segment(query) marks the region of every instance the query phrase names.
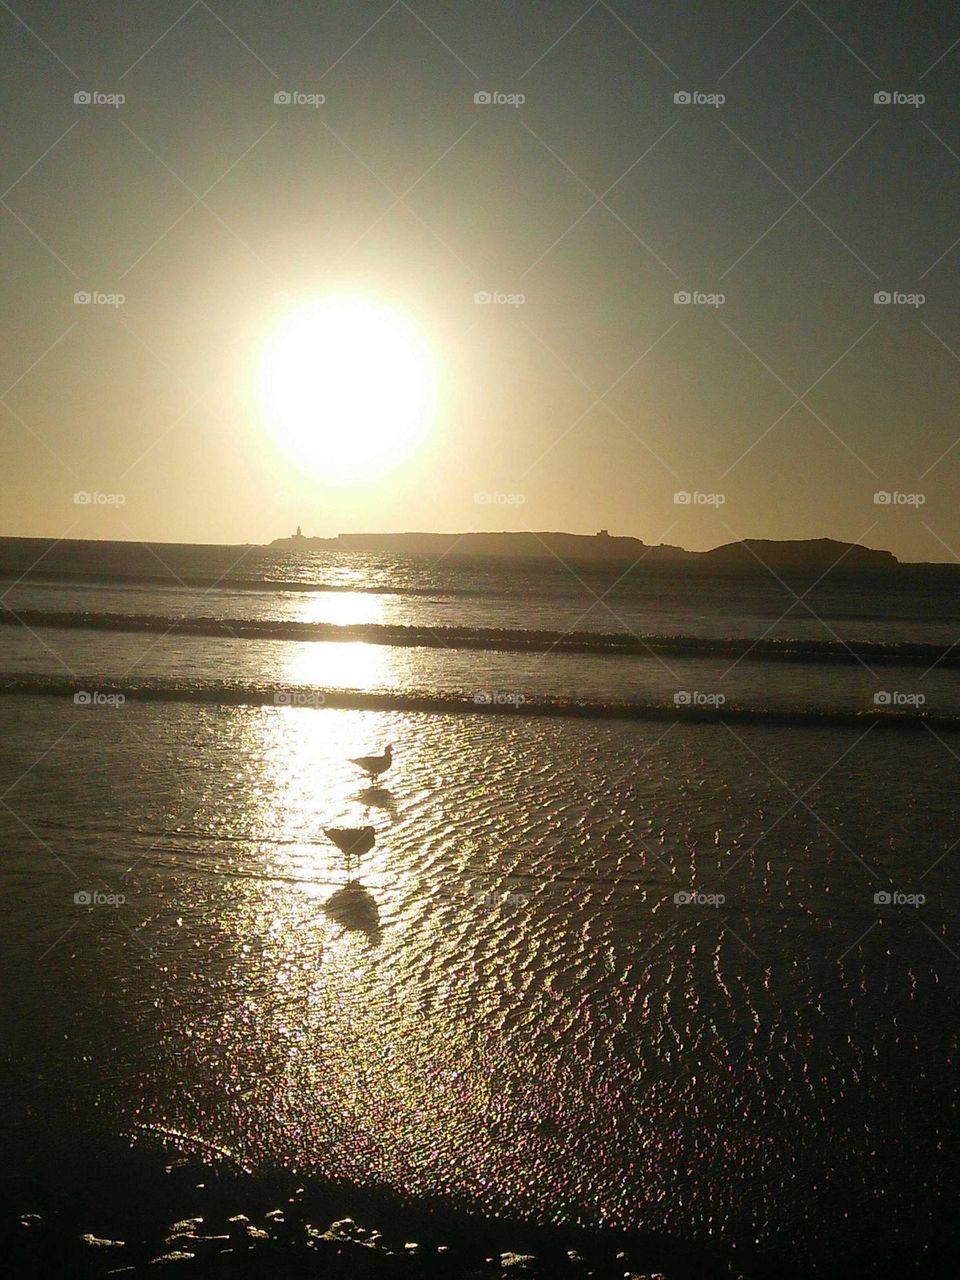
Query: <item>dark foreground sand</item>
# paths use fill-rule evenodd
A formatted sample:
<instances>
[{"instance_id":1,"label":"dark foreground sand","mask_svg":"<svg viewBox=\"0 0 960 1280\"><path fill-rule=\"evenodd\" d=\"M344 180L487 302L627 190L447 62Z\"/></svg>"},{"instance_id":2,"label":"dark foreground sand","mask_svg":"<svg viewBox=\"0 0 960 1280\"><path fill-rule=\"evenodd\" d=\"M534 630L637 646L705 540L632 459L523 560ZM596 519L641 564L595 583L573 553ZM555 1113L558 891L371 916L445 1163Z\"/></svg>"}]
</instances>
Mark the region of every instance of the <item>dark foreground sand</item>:
<instances>
[{"instance_id":1,"label":"dark foreground sand","mask_svg":"<svg viewBox=\"0 0 960 1280\"><path fill-rule=\"evenodd\" d=\"M549 1227L466 1214L440 1201L404 1201L388 1191L298 1182L286 1171L251 1176L231 1166L215 1165L118 1143L112 1149L74 1144L67 1140L52 1167L49 1154L17 1152L16 1165L5 1159L0 1179L4 1246L0 1268L2 1275L49 1278L125 1276L298 1277L458 1280L505 1277L569 1280L664 1276L668 1280L730 1280L772 1276L774 1271L755 1260L745 1267L726 1255L676 1242Z\"/></svg>"},{"instance_id":2,"label":"dark foreground sand","mask_svg":"<svg viewBox=\"0 0 960 1280\"><path fill-rule=\"evenodd\" d=\"M719 1246L672 1237L594 1231L467 1212L444 1198L403 1197L386 1187L332 1184L298 1176L287 1169L244 1171L230 1161L113 1135L36 1097L16 1107L12 1088L8 1108L0 1120L0 1276L61 1280L107 1277L328 1277L332 1280L524 1280L828 1280L939 1280L960 1273L955 1224L945 1221L937 1239L896 1257L891 1251L881 1260L869 1238L816 1265L785 1249Z\"/></svg>"}]
</instances>

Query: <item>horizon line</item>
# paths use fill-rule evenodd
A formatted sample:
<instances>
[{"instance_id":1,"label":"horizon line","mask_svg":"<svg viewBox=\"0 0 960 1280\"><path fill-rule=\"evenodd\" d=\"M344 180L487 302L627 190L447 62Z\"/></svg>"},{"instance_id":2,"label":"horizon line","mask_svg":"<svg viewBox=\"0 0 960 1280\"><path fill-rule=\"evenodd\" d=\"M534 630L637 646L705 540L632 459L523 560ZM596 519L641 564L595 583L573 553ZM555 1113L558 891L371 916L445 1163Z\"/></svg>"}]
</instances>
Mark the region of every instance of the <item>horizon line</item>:
<instances>
[{"instance_id":1,"label":"horizon line","mask_svg":"<svg viewBox=\"0 0 960 1280\"><path fill-rule=\"evenodd\" d=\"M702 550L694 550L672 543L648 543L634 534L610 534L606 529L591 533L578 533L565 530L486 530L438 531L409 529L401 531L375 531L339 532L335 534L300 534L302 542L342 543L353 538L419 538L459 539L481 537L560 537L581 539L595 544L599 539L608 539L611 543L630 542L651 550L666 548L691 556L707 556L721 549L755 543L769 543L785 546L794 544L827 542L891 557L897 566L906 567L953 565L960 563L956 560L933 560L911 561L903 560L893 551L826 535L811 537L776 538L752 535L715 545ZM262 542L215 542L154 538L114 538L102 537L76 538L48 535L0 534L0 541L43 542L55 545L66 543L98 543L129 546L143 545L270 549L275 543L298 540L296 532Z\"/></svg>"}]
</instances>

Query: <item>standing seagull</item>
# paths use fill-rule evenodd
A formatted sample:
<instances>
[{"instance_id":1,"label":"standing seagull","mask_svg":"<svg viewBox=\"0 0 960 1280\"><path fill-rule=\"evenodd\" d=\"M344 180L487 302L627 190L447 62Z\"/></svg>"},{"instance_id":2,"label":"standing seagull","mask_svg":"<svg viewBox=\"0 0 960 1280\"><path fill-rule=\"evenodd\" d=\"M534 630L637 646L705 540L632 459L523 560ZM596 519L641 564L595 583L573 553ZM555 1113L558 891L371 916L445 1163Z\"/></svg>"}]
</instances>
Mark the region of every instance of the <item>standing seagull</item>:
<instances>
[{"instance_id":1,"label":"standing seagull","mask_svg":"<svg viewBox=\"0 0 960 1280\"><path fill-rule=\"evenodd\" d=\"M358 828L328 828L323 831L345 856L347 873L351 874L354 858L358 860L363 855L371 850L375 844L375 828L370 825Z\"/></svg>"},{"instance_id":2,"label":"standing seagull","mask_svg":"<svg viewBox=\"0 0 960 1280\"><path fill-rule=\"evenodd\" d=\"M355 763L366 772L372 781L376 781L381 773L385 772L392 764L392 744L388 744L384 752L380 755L372 755L351 759L350 763Z\"/></svg>"}]
</instances>

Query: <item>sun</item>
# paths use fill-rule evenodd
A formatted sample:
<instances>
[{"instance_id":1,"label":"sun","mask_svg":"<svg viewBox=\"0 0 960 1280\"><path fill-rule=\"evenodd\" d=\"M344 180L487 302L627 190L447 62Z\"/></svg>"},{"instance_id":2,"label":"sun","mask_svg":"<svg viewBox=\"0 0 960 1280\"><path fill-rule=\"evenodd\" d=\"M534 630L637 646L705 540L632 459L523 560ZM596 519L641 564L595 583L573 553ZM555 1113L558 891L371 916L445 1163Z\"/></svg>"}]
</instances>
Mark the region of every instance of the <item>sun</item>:
<instances>
[{"instance_id":1,"label":"sun","mask_svg":"<svg viewBox=\"0 0 960 1280\"><path fill-rule=\"evenodd\" d=\"M260 362L258 393L261 411L279 446L293 461L334 485L363 484L395 468L423 443L432 420L435 403L435 372L431 353L414 326L393 308L369 298L338 295L313 299L285 315L266 341Z\"/></svg>"}]
</instances>

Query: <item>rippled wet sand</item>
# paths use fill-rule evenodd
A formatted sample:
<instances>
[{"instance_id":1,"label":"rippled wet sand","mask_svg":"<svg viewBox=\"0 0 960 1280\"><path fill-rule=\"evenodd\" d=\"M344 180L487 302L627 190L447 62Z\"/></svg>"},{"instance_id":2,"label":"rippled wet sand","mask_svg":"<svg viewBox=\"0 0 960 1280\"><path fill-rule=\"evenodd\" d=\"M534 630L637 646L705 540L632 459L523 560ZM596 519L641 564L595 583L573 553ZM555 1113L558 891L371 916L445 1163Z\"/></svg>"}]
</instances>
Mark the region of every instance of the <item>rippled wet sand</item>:
<instances>
[{"instance_id":1,"label":"rippled wet sand","mask_svg":"<svg viewBox=\"0 0 960 1280\"><path fill-rule=\"evenodd\" d=\"M301 709L130 706L80 716L61 700L7 697L0 706L3 846L3 949L21 977L2 1014L12 1062L22 1079L42 1073L110 1130L180 1135L254 1168L264 1161L522 1215L773 1246L821 1263L868 1240L878 1256L936 1236L947 1219L956 1158L950 1143L958 1003L955 763L937 742L841 731L512 720ZM350 889L323 826L368 823L379 831L358 888ZM346 759L393 740L397 764L373 792ZM123 905L74 903L75 892L125 895ZM925 895L923 905L875 903L876 892Z\"/></svg>"}]
</instances>

